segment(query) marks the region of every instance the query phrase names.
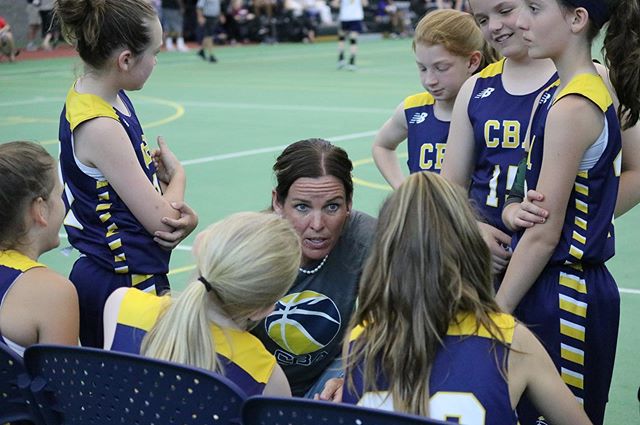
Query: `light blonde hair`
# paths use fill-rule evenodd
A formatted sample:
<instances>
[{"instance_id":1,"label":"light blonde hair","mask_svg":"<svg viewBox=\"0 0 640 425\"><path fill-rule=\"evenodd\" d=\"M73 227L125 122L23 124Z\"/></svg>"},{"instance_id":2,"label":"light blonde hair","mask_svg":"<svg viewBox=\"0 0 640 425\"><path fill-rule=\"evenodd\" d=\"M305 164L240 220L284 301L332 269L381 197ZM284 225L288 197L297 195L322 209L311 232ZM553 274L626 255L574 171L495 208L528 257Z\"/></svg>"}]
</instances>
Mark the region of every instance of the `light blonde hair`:
<instances>
[{"instance_id":1,"label":"light blonde hair","mask_svg":"<svg viewBox=\"0 0 640 425\"><path fill-rule=\"evenodd\" d=\"M212 225L201 234L196 251L198 273L212 286L209 292L201 281L195 280L176 298L172 298L154 326L142 341L141 354L211 370L219 370L214 342L210 330L210 322L206 312L211 309L221 310L241 328L247 329L252 325L248 317L275 304L289 289L297 276L301 255L300 240L288 221L270 213L245 212L234 214Z\"/></svg>"},{"instance_id":2,"label":"light blonde hair","mask_svg":"<svg viewBox=\"0 0 640 425\"><path fill-rule=\"evenodd\" d=\"M355 389L351 372L356 365L362 365L364 392L377 391L376 382L380 372L387 379L395 410L410 413L428 416L429 398L429 378L432 364L450 324L456 322L456 315L463 312L473 315L479 326L483 326L499 341L503 341L502 332L489 316L500 311L495 301L492 281L490 252L481 234L464 192L435 173L414 173L385 201L380 212L373 246L361 278L357 308L350 324L351 329L359 325L364 327L362 334L354 341L347 362L347 385Z\"/></svg>"},{"instance_id":3,"label":"light blonde hair","mask_svg":"<svg viewBox=\"0 0 640 425\"><path fill-rule=\"evenodd\" d=\"M482 60L477 70L481 70L489 64L500 59L500 54L488 44L471 14L453 9L441 9L427 14L418 23L415 30L413 42L413 50L415 51L417 45L441 45L452 54L457 56L466 57L478 50L482 55Z\"/></svg>"}]
</instances>

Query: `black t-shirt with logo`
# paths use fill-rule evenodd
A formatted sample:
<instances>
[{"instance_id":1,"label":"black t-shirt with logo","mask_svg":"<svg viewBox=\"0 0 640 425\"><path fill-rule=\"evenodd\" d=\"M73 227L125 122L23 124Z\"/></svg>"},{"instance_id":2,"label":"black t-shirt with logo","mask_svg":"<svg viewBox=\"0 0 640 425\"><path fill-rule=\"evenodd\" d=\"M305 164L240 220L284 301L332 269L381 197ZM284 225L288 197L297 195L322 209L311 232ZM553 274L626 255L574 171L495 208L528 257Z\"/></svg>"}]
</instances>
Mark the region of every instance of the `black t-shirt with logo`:
<instances>
[{"instance_id":1,"label":"black t-shirt with logo","mask_svg":"<svg viewBox=\"0 0 640 425\"><path fill-rule=\"evenodd\" d=\"M341 352L345 329L351 317L357 296L359 279L372 241L376 221L372 216L353 210L338 242L329 255L324 265L314 274L307 274L300 272L292 288L277 304L275 310L252 331L276 358L288 378L294 396L303 396L329 365Z\"/></svg>"}]
</instances>

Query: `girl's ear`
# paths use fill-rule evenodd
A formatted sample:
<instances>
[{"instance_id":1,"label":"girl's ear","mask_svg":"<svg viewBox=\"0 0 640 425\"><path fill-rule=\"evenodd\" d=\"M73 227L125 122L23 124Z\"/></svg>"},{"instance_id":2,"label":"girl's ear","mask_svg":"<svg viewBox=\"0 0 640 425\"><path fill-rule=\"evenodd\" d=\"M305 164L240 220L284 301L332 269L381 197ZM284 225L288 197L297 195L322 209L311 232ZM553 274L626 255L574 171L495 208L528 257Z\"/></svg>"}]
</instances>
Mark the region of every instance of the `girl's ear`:
<instances>
[{"instance_id":1,"label":"girl's ear","mask_svg":"<svg viewBox=\"0 0 640 425\"><path fill-rule=\"evenodd\" d=\"M125 49L118 54L117 59L117 66L119 70L124 71L129 71L133 63L133 54L129 49Z\"/></svg>"},{"instance_id":2,"label":"girl's ear","mask_svg":"<svg viewBox=\"0 0 640 425\"><path fill-rule=\"evenodd\" d=\"M583 30L588 26L589 22L589 15L587 10L583 7L579 7L572 11L574 12L568 14L567 18L570 20L569 22L572 32L575 33L581 32Z\"/></svg>"},{"instance_id":3,"label":"girl's ear","mask_svg":"<svg viewBox=\"0 0 640 425\"><path fill-rule=\"evenodd\" d=\"M473 74L478 71L482 61L482 53L479 51L475 51L470 55L469 60L468 69L470 74Z\"/></svg>"},{"instance_id":4,"label":"girl's ear","mask_svg":"<svg viewBox=\"0 0 640 425\"><path fill-rule=\"evenodd\" d=\"M46 201L42 197L38 197L32 201L29 212L31 220L39 226L46 227L48 223L47 216L48 218L48 207Z\"/></svg>"}]
</instances>

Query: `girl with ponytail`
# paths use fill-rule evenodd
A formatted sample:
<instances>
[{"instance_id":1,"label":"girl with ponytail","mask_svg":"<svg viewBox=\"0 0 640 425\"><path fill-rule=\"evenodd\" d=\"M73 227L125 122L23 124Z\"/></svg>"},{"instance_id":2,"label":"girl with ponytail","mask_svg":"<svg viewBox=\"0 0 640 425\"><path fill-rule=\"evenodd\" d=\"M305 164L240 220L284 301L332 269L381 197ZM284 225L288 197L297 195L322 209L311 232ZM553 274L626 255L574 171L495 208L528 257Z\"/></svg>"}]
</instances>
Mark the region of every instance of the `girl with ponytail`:
<instances>
[{"instance_id":1,"label":"girl with ponytail","mask_svg":"<svg viewBox=\"0 0 640 425\"><path fill-rule=\"evenodd\" d=\"M60 118L60 167L65 189L64 201L67 212L64 223L71 245L82 254L73 267L70 278L77 290L80 303L80 338L83 346L103 347L102 320L104 302L112 291L120 287L133 287L159 293L169 289L167 276L170 251L195 228L197 221L195 213L183 203L186 181L184 169L162 139L158 139L159 150L151 152L136 112L125 91L141 89L153 70L162 44L162 29L153 7L146 0L57 0L55 10L65 38L74 45L84 64L84 72L70 87Z\"/></svg>"},{"instance_id":2,"label":"girl with ponytail","mask_svg":"<svg viewBox=\"0 0 640 425\"><path fill-rule=\"evenodd\" d=\"M545 222L517 232L514 239L515 250L496 298L501 307L529 325L543 342L567 384L581 403L593 423L602 425L613 371L618 329L620 301L616 284L604 263L614 255L615 234L613 221L622 167L620 119L624 130L636 125L640 111L640 80L637 65L629 60L639 48L637 26L640 19L640 12L637 1L619 0L610 3L600 0L527 0L518 20L531 58L551 58L558 70L559 82L544 92L534 110L529 132L529 149L526 166L526 186L545 196L537 205L549 212ZM591 42L608 21L605 42L606 61L610 69L611 81L620 101L618 108L591 59ZM536 410L525 404L519 410L522 425L533 423L540 417Z\"/></svg>"},{"instance_id":3,"label":"girl with ponytail","mask_svg":"<svg viewBox=\"0 0 640 425\"><path fill-rule=\"evenodd\" d=\"M134 353L215 371L236 382L248 395L265 394L286 396L291 394L287 380L279 365L258 339L247 331L273 310L275 302L285 294L297 276L301 253L299 239L287 221L273 214L248 212L235 214L214 224L199 235L194 246L198 275L180 295L159 297L133 288L123 288L115 291L105 304L105 348Z\"/></svg>"}]
</instances>

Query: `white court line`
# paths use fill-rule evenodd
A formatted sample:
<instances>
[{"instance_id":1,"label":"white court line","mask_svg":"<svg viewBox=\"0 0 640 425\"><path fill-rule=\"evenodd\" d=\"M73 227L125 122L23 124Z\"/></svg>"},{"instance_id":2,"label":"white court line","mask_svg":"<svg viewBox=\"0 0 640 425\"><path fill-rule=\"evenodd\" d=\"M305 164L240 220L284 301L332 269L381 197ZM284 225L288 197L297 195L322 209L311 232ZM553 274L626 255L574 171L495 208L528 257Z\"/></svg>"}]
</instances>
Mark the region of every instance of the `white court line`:
<instances>
[{"instance_id":1,"label":"white court line","mask_svg":"<svg viewBox=\"0 0 640 425\"><path fill-rule=\"evenodd\" d=\"M281 151L289 145L280 145L271 147L255 149L216 155L188 160L180 161L183 166L203 163L223 160L260 154ZM333 142L346 141L374 136L377 132L377 130L373 130L365 132L357 133L325 138L328 140Z\"/></svg>"},{"instance_id":2,"label":"white court line","mask_svg":"<svg viewBox=\"0 0 640 425\"><path fill-rule=\"evenodd\" d=\"M252 109L267 110L292 111L296 112L301 111L332 112L363 113L377 113L392 114L393 110L386 108L343 107L337 106L324 106L306 105L284 104L266 104L244 103L212 102L206 101L174 101L184 106L197 107L206 107L230 109L230 108L239 109Z\"/></svg>"},{"instance_id":3,"label":"white court line","mask_svg":"<svg viewBox=\"0 0 640 425\"><path fill-rule=\"evenodd\" d=\"M177 250L186 251L190 251L192 250L192 246L180 244L180 245L173 249ZM68 239L68 237L67 235L63 233L59 233L59 237L61 238Z\"/></svg>"}]
</instances>

